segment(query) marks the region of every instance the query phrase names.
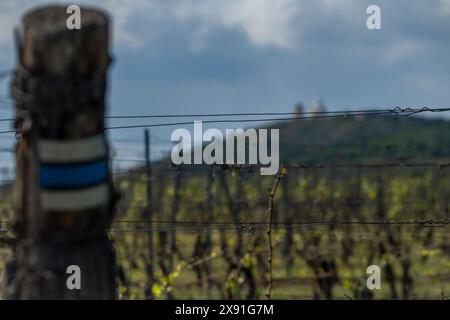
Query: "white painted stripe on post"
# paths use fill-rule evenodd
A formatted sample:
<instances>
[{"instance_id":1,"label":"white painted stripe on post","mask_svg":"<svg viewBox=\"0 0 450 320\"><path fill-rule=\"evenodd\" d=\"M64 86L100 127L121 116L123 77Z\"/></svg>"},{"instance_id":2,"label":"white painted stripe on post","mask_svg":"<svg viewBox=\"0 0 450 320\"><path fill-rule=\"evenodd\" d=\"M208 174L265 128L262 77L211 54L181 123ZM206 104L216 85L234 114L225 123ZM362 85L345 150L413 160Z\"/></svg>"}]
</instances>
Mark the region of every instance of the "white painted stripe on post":
<instances>
[{"instance_id":1,"label":"white painted stripe on post","mask_svg":"<svg viewBox=\"0 0 450 320\"><path fill-rule=\"evenodd\" d=\"M99 207L105 205L109 199L109 188L107 183L80 190L68 190L50 191L42 190L40 198L41 200L41 204L44 210L59 210L76 211Z\"/></svg>"},{"instance_id":2,"label":"white painted stripe on post","mask_svg":"<svg viewBox=\"0 0 450 320\"><path fill-rule=\"evenodd\" d=\"M105 140L103 134L98 135L87 138L70 140L55 140L43 139L38 142L38 151L41 162L51 162L62 163L86 161L106 157L107 151Z\"/></svg>"}]
</instances>

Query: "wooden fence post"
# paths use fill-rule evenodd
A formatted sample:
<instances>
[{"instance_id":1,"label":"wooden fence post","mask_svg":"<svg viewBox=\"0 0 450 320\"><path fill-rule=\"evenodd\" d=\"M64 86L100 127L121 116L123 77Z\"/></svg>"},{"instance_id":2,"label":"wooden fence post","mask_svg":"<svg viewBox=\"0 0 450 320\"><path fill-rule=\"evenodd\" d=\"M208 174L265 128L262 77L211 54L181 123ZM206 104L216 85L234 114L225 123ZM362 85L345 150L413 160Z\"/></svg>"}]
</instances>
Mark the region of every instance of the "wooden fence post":
<instances>
[{"instance_id":1,"label":"wooden fence post","mask_svg":"<svg viewBox=\"0 0 450 320\"><path fill-rule=\"evenodd\" d=\"M171 253L169 259L169 265L168 269L170 274L174 271L175 265L174 257L177 251L177 234L176 230L177 224L177 214L178 214L181 197L180 190L181 192L181 182L182 168L181 166L177 166L176 170L174 190L174 194L171 213L171 225L172 223L171 236L170 251ZM170 292L169 297L172 297L172 292Z\"/></svg>"},{"instance_id":2,"label":"wooden fence post","mask_svg":"<svg viewBox=\"0 0 450 320\"><path fill-rule=\"evenodd\" d=\"M81 29L69 30L66 23L68 16L65 6L46 6L27 12L22 21L22 30L17 39L19 61L12 80L12 93L16 108L15 126L21 137L17 145L17 178L15 188L15 230L17 237L13 258L7 266L5 296L10 299L114 299L116 295L115 275L116 271L115 254L108 234L116 197L111 177L107 143L104 128L106 77L110 59L108 54L109 28L108 17L100 11L81 8Z\"/></svg>"},{"instance_id":3,"label":"wooden fence post","mask_svg":"<svg viewBox=\"0 0 450 320\"><path fill-rule=\"evenodd\" d=\"M153 237L153 222L152 224L153 217L152 180L151 154L150 133L147 128L144 132L145 151L146 161L146 166L147 188L146 192L147 196L147 204L145 218L147 221L147 227L148 231L147 236L147 245L148 249L147 254L148 254L147 271L149 283L147 289L147 299L153 299L154 269L153 265L154 265Z\"/></svg>"},{"instance_id":4,"label":"wooden fence post","mask_svg":"<svg viewBox=\"0 0 450 320\"><path fill-rule=\"evenodd\" d=\"M213 283L212 278L212 265L211 261L212 251L212 240L211 223L213 220L214 209L213 206L213 194L214 172L214 167L209 167L207 173L207 197L206 202L207 220L206 239L205 243L206 255L209 258L206 264L207 278L207 299L210 300L212 299L212 287Z\"/></svg>"}]
</instances>

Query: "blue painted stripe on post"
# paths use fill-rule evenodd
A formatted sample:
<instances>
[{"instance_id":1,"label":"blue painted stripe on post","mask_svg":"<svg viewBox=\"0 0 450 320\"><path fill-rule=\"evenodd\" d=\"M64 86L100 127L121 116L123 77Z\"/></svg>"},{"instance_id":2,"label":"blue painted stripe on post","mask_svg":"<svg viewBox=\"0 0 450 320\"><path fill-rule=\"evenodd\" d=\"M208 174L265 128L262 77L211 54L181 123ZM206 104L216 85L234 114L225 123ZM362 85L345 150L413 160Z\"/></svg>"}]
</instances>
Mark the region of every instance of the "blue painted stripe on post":
<instances>
[{"instance_id":1,"label":"blue painted stripe on post","mask_svg":"<svg viewBox=\"0 0 450 320\"><path fill-rule=\"evenodd\" d=\"M40 176L41 186L44 188L79 188L91 185L105 181L108 175L108 164L107 159L83 164L64 165L54 164L41 164L40 169Z\"/></svg>"}]
</instances>

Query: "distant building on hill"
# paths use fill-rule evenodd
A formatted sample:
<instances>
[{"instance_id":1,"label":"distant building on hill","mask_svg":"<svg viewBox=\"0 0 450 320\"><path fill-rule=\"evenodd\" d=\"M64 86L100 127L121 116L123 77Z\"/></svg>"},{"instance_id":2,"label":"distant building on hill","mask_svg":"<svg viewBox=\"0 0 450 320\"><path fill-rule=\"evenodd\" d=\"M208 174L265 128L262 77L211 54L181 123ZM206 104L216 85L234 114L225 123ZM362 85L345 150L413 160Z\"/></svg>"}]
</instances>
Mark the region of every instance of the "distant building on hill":
<instances>
[{"instance_id":1,"label":"distant building on hill","mask_svg":"<svg viewBox=\"0 0 450 320\"><path fill-rule=\"evenodd\" d=\"M302 103L298 103L294 106L293 111L294 115L292 116L297 116L298 113L299 115L304 113L305 111L304 105Z\"/></svg>"},{"instance_id":2,"label":"distant building on hill","mask_svg":"<svg viewBox=\"0 0 450 320\"><path fill-rule=\"evenodd\" d=\"M322 113L327 111L325 105L322 100L318 99L312 103L309 109L309 112L313 113L309 115L312 117L314 117L318 116L318 113Z\"/></svg>"}]
</instances>

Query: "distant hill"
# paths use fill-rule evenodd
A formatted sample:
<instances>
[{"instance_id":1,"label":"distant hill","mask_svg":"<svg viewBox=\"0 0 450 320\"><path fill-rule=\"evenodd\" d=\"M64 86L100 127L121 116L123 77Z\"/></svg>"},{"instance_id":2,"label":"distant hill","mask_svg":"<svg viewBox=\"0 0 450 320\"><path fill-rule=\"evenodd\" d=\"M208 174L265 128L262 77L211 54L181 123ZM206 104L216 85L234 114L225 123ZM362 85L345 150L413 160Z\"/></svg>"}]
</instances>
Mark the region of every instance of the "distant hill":
<instances>
[{"instance_id":1,"label":"distant hill","mask_svg":"<svg viewBox=\"0 0 450 320\"><path fill-rule=\"evenodd\" d=\"M450 122L445 120L411 117L395 119L391 116L370 116L372 117L322 119L296 120L274 124L270 128L280 128L280 161L287 163L299 162L304 163L323 163L360 161L399 160L421 160L425 159L442 160L450 159Z\"/></svg>"},{"instance_id":2,"label":"distant hill","mask_svg":"<svg viewBox=\"0 0 450 320\"><path fill-rule=\"evenodd\" d=\"M367 164L393 161L418 162L422 161L445 162L450 162L450 122L442 119L433 119L410 116L396 119L392 116L355 117L322 119L316 119L281 121L260 127L269 129L276 128L280 129L280 164L319 164L342 163L349 164L358 162ZM168 157L155 163L155 169L166 168L171 161ZM198 165L186 165L184 167L202 168Z\"/></svg>"}]
</instances>

